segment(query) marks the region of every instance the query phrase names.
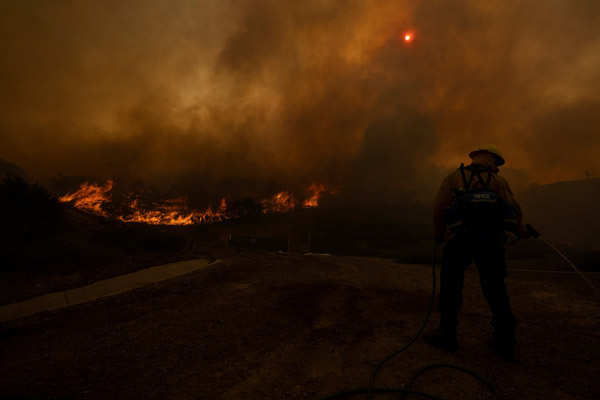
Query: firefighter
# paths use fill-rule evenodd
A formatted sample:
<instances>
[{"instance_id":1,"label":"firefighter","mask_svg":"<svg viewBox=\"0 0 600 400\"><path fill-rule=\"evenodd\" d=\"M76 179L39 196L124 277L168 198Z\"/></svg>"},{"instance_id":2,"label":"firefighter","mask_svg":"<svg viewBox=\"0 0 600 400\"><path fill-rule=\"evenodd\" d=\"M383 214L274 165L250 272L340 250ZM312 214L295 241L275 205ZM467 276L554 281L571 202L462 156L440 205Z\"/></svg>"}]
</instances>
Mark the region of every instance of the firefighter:
<instances>
[{"instance_id":1,"label":"firefighter","mask_svg":"<svg viewBox=\"0 0 600 400\"><path fill-rule=\"evenodd\" d=\"M444 243L439 304L440 310L440 328L433 334L426 337L427 341L436 347L452 352L458 349L457 333L458 315L462 302L462 293L465 269L474 261L478 269L482 290L492 312L493 340L494 346L501 356L508 360L513 360L516 342L515 329L516 322L512 312L505 283L506 272L505 245L508 241L515 240L524 235L521 210L506 180L498 175L499 167L506 162L496 147L490 146L472 151L469 155L473 162L467 166L462 165L444 180L435 198L434 213L435 240L439 243Z\"/></svg>"}]
</instances>

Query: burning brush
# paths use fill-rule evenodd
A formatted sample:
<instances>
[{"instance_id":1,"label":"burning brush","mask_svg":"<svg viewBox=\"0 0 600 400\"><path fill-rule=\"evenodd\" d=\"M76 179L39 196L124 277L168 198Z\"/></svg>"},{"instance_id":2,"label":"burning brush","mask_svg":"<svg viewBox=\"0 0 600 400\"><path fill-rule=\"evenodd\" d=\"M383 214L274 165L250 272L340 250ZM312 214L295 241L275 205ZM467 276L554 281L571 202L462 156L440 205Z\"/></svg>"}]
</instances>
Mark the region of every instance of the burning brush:
<instances>
[{"instance_id":1,"label":"burning brush","mask_svg":"<svg viewBox=\"0 0 600 400\"><path fill-rule=\"evenodd\" d=\"M112 202L111 192L115 181L109 180L102 185L86 182L80 185L77 191L63 195L58 199L62 202L71 203L80 210L107 217L111 217L127 223L142 223L156 225L189 225L219 222L236 217L235 211L229 207L229 203L226 197L222 198L218 206L214 207L210 205L202 210L189 208L186 197L174 198L142 205L139 197L134 194L129 194L130 202L118 213L109 213L106 206ZM328 190L325 185L318 183L313 183L306 189L307 195L302 202L297 201L292 192L282 191L258 201L262 214L285 213L293 211L300 203L303 208L316 208L323 193L335 193L335 191Z\"/></svg>"}]
</instances>

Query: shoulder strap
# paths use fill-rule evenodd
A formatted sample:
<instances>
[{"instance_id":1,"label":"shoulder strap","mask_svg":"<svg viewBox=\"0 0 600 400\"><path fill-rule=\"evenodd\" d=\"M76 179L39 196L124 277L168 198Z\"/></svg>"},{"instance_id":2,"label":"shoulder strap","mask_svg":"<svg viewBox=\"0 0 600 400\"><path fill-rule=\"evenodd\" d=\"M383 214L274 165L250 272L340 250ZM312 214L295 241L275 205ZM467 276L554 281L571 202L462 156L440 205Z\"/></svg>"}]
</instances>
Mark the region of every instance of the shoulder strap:
<instances>
[{"instance_id":1,"label":"shoulder strap","mask_svg":"<svg viewBox=\"0 0 600 400\"><path fill-rule=\"evenodd\" d=\"M465 169L465 167L463 163L461 163L460 167L460 171L463 182L464 183L465 191L467 191L469 190L473 180L474 176L474 174L472 170L471 172L470 180L468 182L464 171Z\"/></svg>"},{"instance_id":2,"label":"shoulder strap","mask_svg":"<svg viewBox=\"0 0 600 400\"><path fill-rule=\"evenodd\" d=\"M477 176L478 181L484 189L488 189L492 178L492 170L489 166L485 168L478 166L471 166L465 167L471 171L471 182L470 180L469 185L471 184L475 175ZM487 172L488 174L487 178L485 181L480 174L483 172ZM464 176L464 171L463 174L463 179L465 179ZM462 169L462 164L461 167Z\"/></svg>"},{"instance_id":3,"label":"shoulder strap","mask_svg":"<svg viewBox=\"0 0 600 400\"><path fill-rule=\"evenodd\" d=\"M478 180L484 189L488 189L491 179L492 175L491 171L488 166L488 168L485 170L478 170L477 173ZM487 172L488 174L487 179L485 180L482 178L481 173L483 172Z\"/></svg>"}]
</instances>

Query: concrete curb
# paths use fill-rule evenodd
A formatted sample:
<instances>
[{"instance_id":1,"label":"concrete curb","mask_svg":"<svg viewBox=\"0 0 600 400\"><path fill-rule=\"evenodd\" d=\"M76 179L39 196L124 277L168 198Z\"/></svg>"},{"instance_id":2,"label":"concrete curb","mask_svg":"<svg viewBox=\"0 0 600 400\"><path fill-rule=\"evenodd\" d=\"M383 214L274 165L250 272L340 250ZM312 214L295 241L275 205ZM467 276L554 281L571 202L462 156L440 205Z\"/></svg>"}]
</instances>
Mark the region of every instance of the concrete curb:
<instances>
[{"instance_id":1,"label":"concrete curb","mask_svg":"<svg viewBox=\"0 0 600 400\"><path fill-rule=\"evenodd\" d=\"M199 270L218 262L218 260L211 263L205 259L196 259L162 265L100 281L79 288L56 292L36 297L20 302L0 306L0 323L33 315L41 312L55 310L130 291L144 286L173 278Z\"/></svg>"}]
</instances>

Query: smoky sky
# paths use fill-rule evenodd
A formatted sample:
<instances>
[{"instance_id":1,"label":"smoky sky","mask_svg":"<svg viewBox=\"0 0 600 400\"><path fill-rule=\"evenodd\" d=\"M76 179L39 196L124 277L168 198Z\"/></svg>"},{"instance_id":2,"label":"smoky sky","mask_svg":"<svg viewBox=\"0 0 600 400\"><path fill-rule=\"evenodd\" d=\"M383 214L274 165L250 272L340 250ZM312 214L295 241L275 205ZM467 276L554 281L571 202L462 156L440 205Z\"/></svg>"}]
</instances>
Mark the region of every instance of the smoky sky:
<instances>
[{"instance_id":1,"label":"smoky sky","mask_svg":"<svg viewBox=\"0 0 600 400\"><path fill-rule=\"evenodd\" d=\"M308 0L138 0L118 1L64 0L50 1L24 0L0 4L0 158L14 162L36 176L69 175L107 177L211 187L227 182L263 182L294 185L320 181L343 187L391 191L436 181L442 172L467 160L466 154L474 148L493 142L504 151L508 167L524 180L541 183L600 174L600 3L586 0L508 1L451 0L426 1ZM404 43L402 34L414 31L414 42Z\"/></svg>"}]
</instances>

